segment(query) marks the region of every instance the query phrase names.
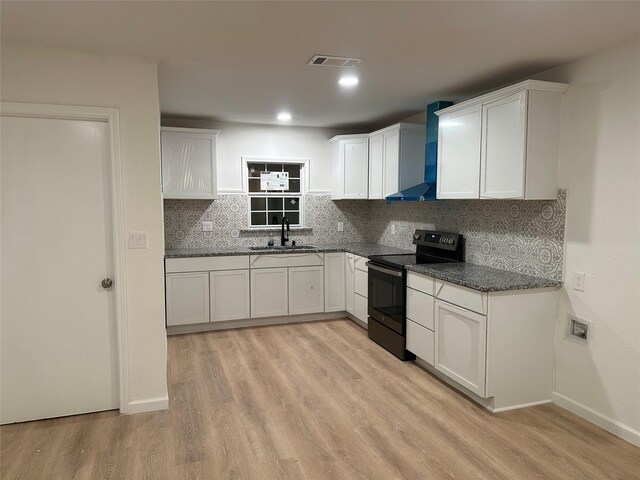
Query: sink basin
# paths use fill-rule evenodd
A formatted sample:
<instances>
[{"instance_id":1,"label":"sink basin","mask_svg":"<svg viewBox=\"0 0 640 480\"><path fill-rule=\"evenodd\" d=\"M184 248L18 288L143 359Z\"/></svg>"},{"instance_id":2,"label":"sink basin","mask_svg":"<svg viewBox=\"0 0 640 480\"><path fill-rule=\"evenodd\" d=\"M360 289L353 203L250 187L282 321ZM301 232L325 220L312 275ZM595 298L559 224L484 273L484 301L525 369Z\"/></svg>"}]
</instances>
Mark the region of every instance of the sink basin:
<instances>
[{"instance_id":1,"label":"sink basin","mask_svg":"<svg viewBox=\"0 0 640 480\"><path fill-rule=\"evenodd\" d=\"M293 246L289 245L287 246L275 246L271 247L265 246L249 247L249 250L256 251L271 251L275 250L280 251L296 250L305 249L313 249L318 248L312 245L297 245Z\"/></svg>"}]
</instances>

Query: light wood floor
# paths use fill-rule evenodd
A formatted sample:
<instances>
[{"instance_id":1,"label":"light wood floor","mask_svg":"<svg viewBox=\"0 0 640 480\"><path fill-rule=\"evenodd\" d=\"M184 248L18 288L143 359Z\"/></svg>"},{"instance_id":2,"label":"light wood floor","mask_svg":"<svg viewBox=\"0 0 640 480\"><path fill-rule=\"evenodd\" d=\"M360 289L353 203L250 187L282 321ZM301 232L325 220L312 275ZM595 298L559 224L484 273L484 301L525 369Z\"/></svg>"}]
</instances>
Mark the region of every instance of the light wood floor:
<instances>
[{"instance_id":1,"label":"light wood floor","mask_svg":"<svg viewBox=\"0 0 640 480\"><path fill-rule=\"evenodd\" d=\"M125 416L110 412L5 426L1 428L1 479L364 479L640 479L640 450L557 406L548 405L494 415L484 410L413 364L400 362L368 339L364 330L345 320L174 336L169 338L169 374L170 410L163 412Z\"/></svg>"}]
</instances>

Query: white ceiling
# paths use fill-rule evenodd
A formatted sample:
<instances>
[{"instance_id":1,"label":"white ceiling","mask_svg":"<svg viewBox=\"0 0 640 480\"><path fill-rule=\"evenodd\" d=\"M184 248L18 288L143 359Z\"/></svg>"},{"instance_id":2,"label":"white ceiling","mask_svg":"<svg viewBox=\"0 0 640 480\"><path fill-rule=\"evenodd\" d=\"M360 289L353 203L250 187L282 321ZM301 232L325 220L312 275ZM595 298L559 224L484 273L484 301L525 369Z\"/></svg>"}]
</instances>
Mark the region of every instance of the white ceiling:
<instances>
[{"instance_id":1,"label":"white ceiling","mask_svg":"<svg viewBox=\"0 0 640 480\"><path fill-rule=\"evenodd\" d=\"M144 57L158 62L162 114L201 116L224 121L274 123L276 111L287 109L295 116L291 124L313 126L381 125L421 111L426 103L437 100L457 100L516 80L640 36L640 2L342 2L100 2L27 2L1 1L1 41L50 46L92 52ZM315 53L365 58L357 69L361 82L357 89L346 93L336 85L341 69L305 65Z\"/></svg>"}]
</instances>

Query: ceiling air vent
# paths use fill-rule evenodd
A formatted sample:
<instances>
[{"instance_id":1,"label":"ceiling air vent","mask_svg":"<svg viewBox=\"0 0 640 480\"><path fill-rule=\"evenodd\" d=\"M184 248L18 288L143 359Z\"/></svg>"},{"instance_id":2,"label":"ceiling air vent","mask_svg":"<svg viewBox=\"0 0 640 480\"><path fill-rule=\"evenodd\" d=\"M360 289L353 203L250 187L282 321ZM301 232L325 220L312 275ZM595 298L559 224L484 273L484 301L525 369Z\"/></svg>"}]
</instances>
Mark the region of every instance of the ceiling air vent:
<instances>
[{"instance_id":1,"label":"ceiling air vent","mask_svg":"<svg viewBox=\"0 0 640 480\"><path fill-rule=\"evenodd\" d=\"M362 59L357 58L341 57L337 56L321 55L315 55L306 63L309 65L323 66L340 67L349 67L357 65L362 62Z\"/></svg>"}]
</instances>

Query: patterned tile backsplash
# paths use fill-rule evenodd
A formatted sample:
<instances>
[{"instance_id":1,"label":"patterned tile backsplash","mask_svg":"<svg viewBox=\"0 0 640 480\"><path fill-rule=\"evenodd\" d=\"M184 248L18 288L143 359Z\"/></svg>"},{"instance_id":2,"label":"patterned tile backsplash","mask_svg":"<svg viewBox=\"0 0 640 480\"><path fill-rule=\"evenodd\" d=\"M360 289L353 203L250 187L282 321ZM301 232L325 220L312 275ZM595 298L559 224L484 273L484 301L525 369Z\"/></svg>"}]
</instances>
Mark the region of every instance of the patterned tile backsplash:
<instances>
[{"instance_id":1,"label":"patterned tile backsplash","mask_svg":"<svg viewBox=\"0 0 640 480\"><path fill-rule=\"evenodd\" d=\"M292 231L290 236L299 243L374 242L413 250L411 235L416 228L462 233L466 239L466 261L473 263L562 281L566 201L566 190L559 190L558 200L548 201L475 200L448 200L433 202L411 202L387 204L383 201L332 201L328 195L305 195L305 230ZM279 232L247 231L248 215L247 196L240 194L225 194L215 201L185 200L164 200L166 248L248 245L264 245L271 238L278 240ZM202 221L213 221L214 232L202 232ZM337 222L344 222L344 231L337 232ZM396 230L392 235L392 224Z\"/></svg>"}]
</instances>

